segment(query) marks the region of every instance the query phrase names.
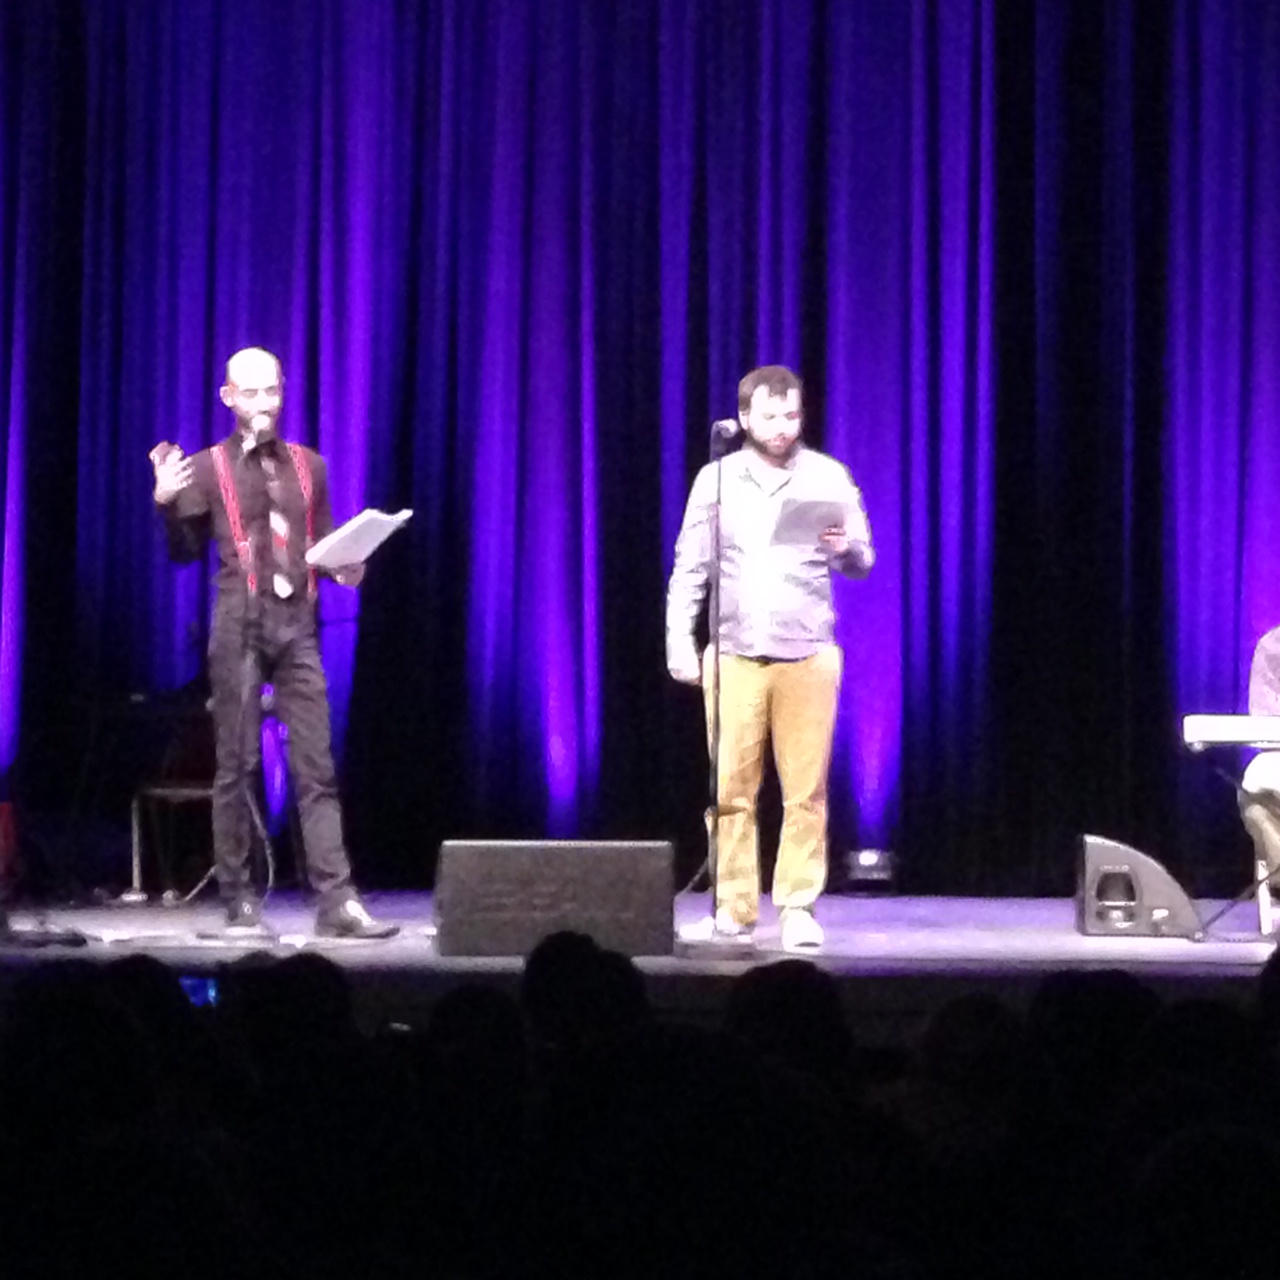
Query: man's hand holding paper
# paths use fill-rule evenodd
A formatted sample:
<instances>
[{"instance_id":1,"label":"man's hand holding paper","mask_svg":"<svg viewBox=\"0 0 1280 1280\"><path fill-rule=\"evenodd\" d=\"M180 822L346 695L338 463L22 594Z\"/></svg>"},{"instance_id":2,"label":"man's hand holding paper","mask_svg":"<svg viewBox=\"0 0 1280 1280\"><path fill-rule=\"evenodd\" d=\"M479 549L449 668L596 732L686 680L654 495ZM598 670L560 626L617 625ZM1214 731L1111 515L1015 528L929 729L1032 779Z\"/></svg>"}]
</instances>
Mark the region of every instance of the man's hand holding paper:
<instances>
[{"instance_id":1,"label":"man's hand holding paper","mask_svg":"<svg viewBox=\"0 0 1280 1280\"><path fill-rule=\"evenodd\" d=\"M853 550L864 556L870 553L870 532L869 523L862 507L860 496L855 490L854 501L843 508L843 518L839 522L833 521L820 535L820 542L833 557L845 557Z\"/></svg>"},{"instance_id":2,"label":"man's hand holding paper","mask_svg":"<svg viewBox=\"0 0 1280 1280\"><path fill-rule=\"evenodd\" d=\"M307 562L314 567L329 570L343 585L357 585L359 578L353 573L389 535L401 527L410 519L412 512L406 509L391 515L372 509L366 509L315 544L306 554Z\"/></svg>"},{"instance_id":3,"label":"man's hand holding paper","mask_svg":"<svg viewBox=\"0 0 1280 1280\"><path fill-rule=\"evenodd\" d=\"M842 556L848 553L851 544L845 526L842 524L830 526L822 531L820 539L825 548L834 556Z\"/></svg>"},{"instance_id":4,"label":"man's hand holding paper","mask_svg":"<svg viewBox=\"0 0 1280 1280\"><path fill-rule=\"evenodd\" d=\"M822 541L826 532L831 529L845 530L848 511L846 504L835 500L808 498L786 498L782 502L772 541L776 544L781 544L812 547Z\"/></svg>"},{"instance_id":5,"label":"man's hand holding paper","mask_svg":"<svg viewBox=\"0 0 1280 1280\"><path fill-rule=\"evenodd\" d=\"M773 539L775 543L795 545L824 545L836 555L845 554L852 543L870 543L870 533L867 520L856 497L851 503L830 499L799 498L783 500Z\"/></svg>"},{"instance_id":6,"label":"man's hand holding paper","mask_svg":"<svg viewBox=\"0 0 1280 1280\"><path fill-rule=\"evenodd\" d=\"M334 581L343 586L354 588L359 586L363 580L365 573L365 563L357 563L337 568L331 571Z\"/></svg>"},{"instance_id":7,"label":"man's hand holding paper","mask_svg":"<svg viewBox=\"0 0 1280 1280\"><path fill-rule=\"evenodd\" d=\"M821 548L830 559L833 568L847 576L864 577L874 562L869 523L857 488L850 485L845 496L784 498L772 539L775 544Z\"/></svg>"}]
</instances>

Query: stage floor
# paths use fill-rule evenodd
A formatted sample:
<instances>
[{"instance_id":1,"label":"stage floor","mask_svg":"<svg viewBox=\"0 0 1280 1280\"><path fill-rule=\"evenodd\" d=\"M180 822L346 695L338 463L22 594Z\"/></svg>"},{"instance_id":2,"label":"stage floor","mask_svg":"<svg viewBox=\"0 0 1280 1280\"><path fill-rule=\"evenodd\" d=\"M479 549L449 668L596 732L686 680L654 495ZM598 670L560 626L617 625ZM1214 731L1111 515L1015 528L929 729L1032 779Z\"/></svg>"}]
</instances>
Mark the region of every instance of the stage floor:
<instances>
[{"instance_id":1,"label":"stage floor","mask_svg":"<svg viewBox=\"0 0 1280 1280\"><path fill-rule=\"evenodd\" d=\"M856 1029L869 1041L895 1041L908 1034L938 1005L964 991L984 989L1020 1005L1045 973L1066 968L1123 968L1134 972L1171 997L1209 995L1244 1001L1275 944L1259 936L1253 904L1238 905L1212 926L1203 940L1084 936L1077 931L1072 899L986 899L869 895L825 897L816 912L826 930L826 946L808 956L836 976ZM89 940L84 947L0 947L0 985L31 965L75 957L104 961L141 950L188 975L216 975L219 968L253 951L284 955L304 949L322 951L347 971L362 1021L370 1027L389 1021L420 1023L439 994L461 982L481 981L515 989L521 958L444 958L435 951L432 899L429 893L368 894L369 908L402 926L399 937L384 941L329 940L312 937L312 913L295 893L273 896L264 915L278 940L244 942L219 936L220 914L214 901L190 906L121 905L12 911L12 924L20 934L37 942L41 929L77 930ZM782 958L776 913L766 904L751 948L678 947L675 956L639 958L654 1004L665 1012L698 1019L716 1017L729 984L748 967ZM685 893L673 902L676 932L707 915L708 896ZM1208 921L1223 904L1199 902L1200 919Z\"/></svg>"}]
</instances>

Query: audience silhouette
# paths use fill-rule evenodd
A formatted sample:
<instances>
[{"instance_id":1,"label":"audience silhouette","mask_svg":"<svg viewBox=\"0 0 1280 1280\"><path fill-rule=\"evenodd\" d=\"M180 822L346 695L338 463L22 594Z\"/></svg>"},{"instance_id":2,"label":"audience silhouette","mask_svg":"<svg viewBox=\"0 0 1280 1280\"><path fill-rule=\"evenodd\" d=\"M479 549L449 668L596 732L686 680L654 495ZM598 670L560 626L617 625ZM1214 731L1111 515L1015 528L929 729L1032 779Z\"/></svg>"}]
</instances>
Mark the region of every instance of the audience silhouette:
<instances>
[{"instance_id":1,"label":"audience silhouette","mask_svg":"<svg viewBox=\"0 0 1280 1280\"><path fill-rule=\"evenodd\" d=\"M1260 1209L1280 1169L1272 1088L1280 1028L1280 965L1266 965L1251 1009L1202 998L1167 1002L1123 971L1052 973L1024 1004L968 993L938 1007L908 1045L867 1043L842 1006L840 984L814 962L791 959L752 968L733 981L719 1019L661 1016L635 963L578 933L548 936L528 957L517 992L477 982L456 986L433 1005L423 1026L361 1028L344 971L325 956L253 957L224 969L216 1007L193 1007L171 968L146 955L101 965L80 958L32 966L15 981L0 1008L0 1256L5 1276L163 1273L193 1277L377 1276L480 1280L764 1278L794 1280L1044 1276L1270 1276L1275 1269Z\"/></svg>"}]
</instances>

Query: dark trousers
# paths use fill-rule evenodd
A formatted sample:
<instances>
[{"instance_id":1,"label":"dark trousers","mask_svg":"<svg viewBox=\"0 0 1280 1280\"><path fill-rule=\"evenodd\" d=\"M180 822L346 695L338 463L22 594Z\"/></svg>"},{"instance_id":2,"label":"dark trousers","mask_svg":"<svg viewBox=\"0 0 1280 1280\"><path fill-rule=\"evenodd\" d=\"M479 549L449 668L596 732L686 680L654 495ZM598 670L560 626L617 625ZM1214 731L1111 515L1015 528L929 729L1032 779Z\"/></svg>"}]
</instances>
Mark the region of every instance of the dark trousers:
<instances>
[{"instance_id":1,"label":"dark trousers","mask_svg":"<svg viewBox=\"0 0 1280 1280\"><path fill-rule=\"evenodd\" d=\"M220 607L215 614L210 643L211 706L216 740L216 769L212 801L215 871L224 900L250 895L249 856L253 827L248 798L256 791L261 752L261 686L264 681L274 685L276 713L288 732L288 763L299 813L309 882L326 909L353 896L349 862L344 844L335 772L332 757L327 688L318 647L314 608L307 600L282 601L267 595L252 603L247 624L233 608Z\"/></svg>"}]
</instances>

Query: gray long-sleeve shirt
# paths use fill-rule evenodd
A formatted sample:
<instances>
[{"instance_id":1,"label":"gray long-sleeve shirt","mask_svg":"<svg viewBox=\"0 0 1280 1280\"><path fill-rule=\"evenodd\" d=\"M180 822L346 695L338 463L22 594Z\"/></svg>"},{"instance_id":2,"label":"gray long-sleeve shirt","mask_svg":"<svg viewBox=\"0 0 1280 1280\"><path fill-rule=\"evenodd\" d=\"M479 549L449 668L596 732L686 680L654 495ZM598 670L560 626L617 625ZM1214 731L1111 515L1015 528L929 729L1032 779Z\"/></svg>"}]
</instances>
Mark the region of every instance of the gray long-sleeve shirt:
<instances>
[{"instance_id":1,"label":"gray long-sleeve shirt","mask_svg":"<svg viewBox=\"0 0 1280 1280\"><path fill-rule=\"evenodd\" d=\"M699 471L691 490L678 540L668 589L666 627L668 666L674 673L698 668L694 631L714 566L713 533L717 466L723 467L721 502L720 650L729 655L793 659L808 657L833 640L834 622L830 574L832 569L850 578L864 578L875 563L870 528L859 490L842 464L819 452L802 447L784 468L771 466L748 447ZM810 539L786 536L780 528L785 503L818 502L842 507L850 548L843 556L834 556L820 543L816 526Z\"/></svg>"}]
</instances>

